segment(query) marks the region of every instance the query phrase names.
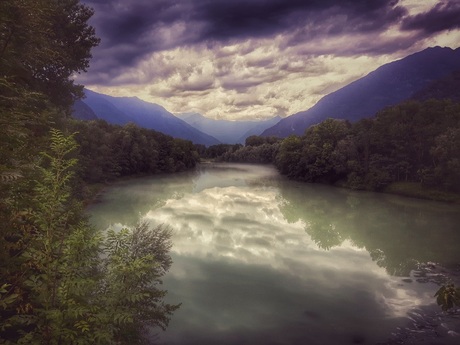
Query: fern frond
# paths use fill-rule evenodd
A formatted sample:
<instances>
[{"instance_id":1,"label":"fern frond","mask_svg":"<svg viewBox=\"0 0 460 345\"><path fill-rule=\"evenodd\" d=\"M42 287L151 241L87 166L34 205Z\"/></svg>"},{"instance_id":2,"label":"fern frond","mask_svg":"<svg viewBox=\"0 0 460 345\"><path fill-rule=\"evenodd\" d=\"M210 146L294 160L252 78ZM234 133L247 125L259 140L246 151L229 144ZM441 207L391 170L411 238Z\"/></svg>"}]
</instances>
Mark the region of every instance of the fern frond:
<instances>
[{"instance_id":1,"label":"fern frond","mask_svg":"<svg viewBox=\"0 0 460 345\"><path fill-rule=\"evenodd\" d=\"M8 172L4 172L0 173L0 181L6 183L15 181L23 177L23 175L18 171L6 171Z\"/></svg>"}]
</instances>

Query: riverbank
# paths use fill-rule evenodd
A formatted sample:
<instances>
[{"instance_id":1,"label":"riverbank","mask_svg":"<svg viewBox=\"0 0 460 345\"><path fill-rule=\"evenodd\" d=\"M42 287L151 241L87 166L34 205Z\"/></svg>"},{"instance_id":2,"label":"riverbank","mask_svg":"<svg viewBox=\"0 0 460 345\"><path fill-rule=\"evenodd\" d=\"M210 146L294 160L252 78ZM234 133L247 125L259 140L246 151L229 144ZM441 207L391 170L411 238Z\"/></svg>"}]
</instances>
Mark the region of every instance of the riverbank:
<instances>
[{"instance_id":1,"label":"riverbank","mask_svg":"<svg viewBox=\"0 0 460 345\"><path fill-rule=\"evenodd\" d=\"M392 194L403 196L436 201L446 202L453 203L460 203L460 195L457 193L449 192L431 188L423 187L420 183L414 182L396 182L387 186L382 192Z\"/></svg>"},{"instance_id":2,"label":"riverbank","mask_svg":"<svg viewBox=\"0 0 460 345\"><path fill-rule=\"evenodd\" d=\"M388 341L377 344L380 345L455 345L460 343L460 307L456 307L448 312L442 311L440 307L435 305L420 307L409 313L409 320L405 326L397 328L391 335ZM431 263L421 266L416 275L420 277L416 280L422 283L429 282L435 283L440 286L444 285L448 283L452 283L456 286L460 286L460 264L453 267L445 267Z\"/></svg>"},{"instance_id":3,"label":"riverbank","mask_svg":"<svg viewBox=\"0 0 460 345\"><path fill-rule=\"evenodd\" d=\"M448 191L427 187L418 182L393 182L379 192L413 198L436 201L460 204L460 194ZM223 164L227 163L214 159L202 159L200 164L204 164L219 163ZM344 180L340 180L333 185L342 188L351 189ZM237 162L243 164L259 164L259 163ZM312 182L315 183L321 183L319 182ZM273 166L273 164L267 164ZM307 183L312 183L310 182L304 182Z\"/></svg>"},{"instance_id":4,"label":"riverbank","mask_svg":"<svg viewBox=\"0 0 460 345\"><path fill-rule=\"evenodd\" d=\"M81 201L85 208L91 204L99 202L100 197L104 192L108 188L120 182L133 180L141 178L159 175L160 174L152 174L141 173L137 174L115 178L115 179L103 182L91 183L85 183L80 193L81 195Z\"/></svg>"}]
</instances>

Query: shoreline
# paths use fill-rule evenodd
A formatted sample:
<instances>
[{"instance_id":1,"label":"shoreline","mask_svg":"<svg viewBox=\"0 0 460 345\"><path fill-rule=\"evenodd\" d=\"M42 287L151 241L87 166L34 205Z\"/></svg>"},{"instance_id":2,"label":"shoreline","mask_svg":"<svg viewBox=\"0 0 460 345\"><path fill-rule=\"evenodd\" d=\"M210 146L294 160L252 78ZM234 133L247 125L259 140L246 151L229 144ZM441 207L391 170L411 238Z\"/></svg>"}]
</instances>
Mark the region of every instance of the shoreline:
<instances>
[{"instance_id":1,"label":"shoreline","mask_svg":"<svg viewBox=\"0 0 460 345\"><path fill-rule=\"evenodd\" d=\"M442 190L426 188L422 187L420 183L414 182L394 182L385 187L382 192L390 194L419 199L435 201L448 203L455 204L460 204L460 194L451 192L442 191Z\"/></svg>"},{"instance_id":2,"label":"shoreline","mask_svg":"<svg viewBox=\"0 0 460 345\"><path fill-rule=\"evenodd\" d=\"M453 345L460 343L460 306L454 307L452 311L446 312L442 311L440 306L436 305L434 295L433 297L434 304L425 306L417 307L408 314L408 321L404 327L399 327L393 332L387 341L378 343L377 345ZM418 272L423 276L424 282L432 282L439 286L448 283L454 283L456 287L460 286L460 263L453 267L446 267L431 263L422 265Z\"/></svg>"}]
</instances>

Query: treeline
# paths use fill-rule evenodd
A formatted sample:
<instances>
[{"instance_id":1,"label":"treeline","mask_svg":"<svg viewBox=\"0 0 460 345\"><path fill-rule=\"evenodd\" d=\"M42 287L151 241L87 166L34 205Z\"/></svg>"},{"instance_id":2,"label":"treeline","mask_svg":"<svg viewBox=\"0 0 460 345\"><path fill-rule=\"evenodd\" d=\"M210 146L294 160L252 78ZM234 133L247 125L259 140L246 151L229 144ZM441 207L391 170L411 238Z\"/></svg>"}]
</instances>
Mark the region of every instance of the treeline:
<instances>
[{"instance_id":1,"label":"treeline","mask_svg":"<svg viewBox=\"0 0 460 345\"><path fill-rule=\"evenodd\" d=\"M171 173L192 169L201 158L192 142L172 137L156 131L143 128L131 123L123 126L112 125L103 120L89 121L82 121L74 120L67 123L67 130L71 133L76 133L75 138L78 144L79 176L86 182L92 183L97 182L103 182L120 177L139 174Z\"/></svg>"},{"instance_id":2,"label":"treeline","mask_svg":"<svg viewBox=\"0 0 460 345\"><path fill-rule=\"evenodd\" d=\"M460 105L449 100L429 100L424 102L411 101L382 110L373 118L364 119L352 124L345 120L329 119L307 129L303 137L291 136L279 142L267 143L257 146L247 145L234 151L228 151L220 155L220 160L273 163L281 173L295 180L333 184L338 184L355 189L381 190L393 182L417 182L424 186L450 191L460 192Z\"/></svg>"},{"instance_id":3,"label":"treeline","mask_svg":"<svg viewBox=\"0 0 460 345\"><path fill-rule=\"evenodd\" d=\"M94 12L77 0L2 0L0 6L0 138L0 344L141 344L151 342L148 336L155 327L165 328L176 306L164 302L165 291L160 288L161 281L171 264L169 250L171 246L170 233L167 227L150 228L144 223L133 228L104 234L90 226L84 214L79 197L82 181L97 182L131 174L179 171L193 166L197 158L192 143L128 125L122 127L109 125L101 121L84 123L69 120L72 102L82 96L82 87L73 83L72 76L87 69L91 56L90 50L100 42L88 21Z\"/></svg>"},{"instance_id":4,"label":"treeline","mask_svg":"<svg viewBox=\"0 0 460 345\"><path fill-rule=\"evenodd\" d=\"M269 137L251 136L246 139L244 146L240 144L232 145L222 144L211 146L202 152L202 157L206 158L215 159L216 161L235 162L255 163L260 164L266 164L273 163L275 159L281 143L281 139L274 137Z\"/></svg>"}]
</instances>

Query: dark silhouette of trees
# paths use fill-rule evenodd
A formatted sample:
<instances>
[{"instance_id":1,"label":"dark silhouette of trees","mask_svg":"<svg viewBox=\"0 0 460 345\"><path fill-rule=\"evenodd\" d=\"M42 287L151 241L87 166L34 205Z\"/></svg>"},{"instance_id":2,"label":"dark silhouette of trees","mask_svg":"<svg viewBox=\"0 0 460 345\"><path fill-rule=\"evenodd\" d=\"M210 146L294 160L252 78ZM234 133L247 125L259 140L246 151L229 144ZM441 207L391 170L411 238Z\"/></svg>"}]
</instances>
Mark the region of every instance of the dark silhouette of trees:
<instances>
[{"instance_id":1,"label":"dark silhouette of trees","mask_svg":"<svg viewBox=\"0 0 460 345\"><path fill-rule=\"evenodd\" d=\"M287 137L281 144L275 163L281 173L291 178L307 182L340 183L356 189L380 190L392 182L418 182L424 185L452 191L460 191L459 149L460 105L448 100L430 100L423 103L412 101L384 109L371 119L364 119L352 124L342 120L329 119L308 129L303 137Z\"/></svg>"},{"instance_id":2,"label":"dark silhouette of trees","mask_svg":"<svg viewBox=\"0 0 460 345\"><path fill-rule=\"evenodd\" d=\"M171 246L169 230L161 227L152 229L143 224L104 236L89 225L83 213L80 198L83 183L102 181L129 174L180 171L194 166L197 156L192 143L133 126L111 126L102 121L87 123L68 120L73 101L81 96L81 86L75 85L71 76L87 69L92 49L99 41L88 21L93 11L76 0L2 0L0 7L0 343L18 344L140 344L149 342L145 337L147 327L166 327L172 313L177 307L162 302L166 292L160 289L161 279L171 264L168 252Z\"/></svg>"}]
</instances>

